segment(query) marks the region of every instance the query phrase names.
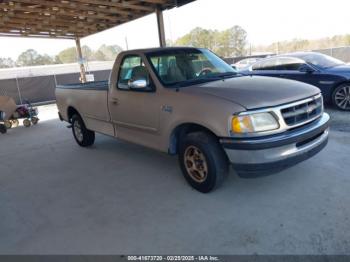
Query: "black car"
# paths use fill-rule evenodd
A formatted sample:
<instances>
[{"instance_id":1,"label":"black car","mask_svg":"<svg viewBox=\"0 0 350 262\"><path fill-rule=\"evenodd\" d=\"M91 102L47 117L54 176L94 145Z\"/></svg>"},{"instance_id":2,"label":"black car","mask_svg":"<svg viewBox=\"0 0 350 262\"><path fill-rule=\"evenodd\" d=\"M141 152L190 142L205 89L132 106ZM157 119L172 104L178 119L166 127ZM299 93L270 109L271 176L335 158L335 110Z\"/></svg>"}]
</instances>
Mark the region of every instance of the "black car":
<instances>
[{"instance_id":1,"label":"black car","mask_svg":"<svg viewBox=\"0 0 350 262\"><path fill-rule=\"evenodd\" d=\"M318 87L322 92L325 102L331 103L340 109L350 111L350 66L341 61L326 55L314 52L299 52L276 56L261 60L241 72L247 74L268 76L284 78L301 81Z\"/></svg>"}]
</instances>

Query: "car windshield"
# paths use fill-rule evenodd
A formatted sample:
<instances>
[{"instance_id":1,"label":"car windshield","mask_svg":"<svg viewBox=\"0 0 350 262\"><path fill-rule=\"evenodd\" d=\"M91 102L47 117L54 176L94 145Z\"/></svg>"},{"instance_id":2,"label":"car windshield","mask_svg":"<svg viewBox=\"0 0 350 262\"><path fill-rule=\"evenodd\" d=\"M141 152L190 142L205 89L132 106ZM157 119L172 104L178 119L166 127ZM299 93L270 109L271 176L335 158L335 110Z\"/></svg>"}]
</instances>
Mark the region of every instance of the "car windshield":
<instances>
[{"instance_id":1,"label":"car windshield","mask_svg":"<svg viewBox=\"0 0 350 262\"><path fill-rule=\"evenodd\" d=\"M298 55L296 56L302 59L308 63L320 68L329 68L341 65L345 64L344 63L343 61L337 59L330 56L318 53L309 53L311 54L306 54Z\"/></svg>"},{"instance_id":2,"label":"car windshield","mask_svg":"<svg viewBox=\"0 0 350 262\"><path fill-rule=\"evenodd\" d=\"M222 79L223 78L232 77L238 75L237 71L209 50L203 49L173 49L165 50L148 54L148 58L152 65L156 74L162 83L167 87L179 87Z\"/></svg>"}]
</instances>

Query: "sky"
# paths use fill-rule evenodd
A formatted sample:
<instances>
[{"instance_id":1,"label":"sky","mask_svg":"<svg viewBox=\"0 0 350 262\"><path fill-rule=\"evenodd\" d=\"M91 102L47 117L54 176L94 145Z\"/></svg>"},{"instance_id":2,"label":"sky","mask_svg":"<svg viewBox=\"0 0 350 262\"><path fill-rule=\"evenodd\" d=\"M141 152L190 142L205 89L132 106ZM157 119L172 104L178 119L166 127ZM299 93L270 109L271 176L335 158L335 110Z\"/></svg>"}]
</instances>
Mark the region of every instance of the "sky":
<instances>
[{"instance_id":1,"label":"sky","mask_svg":"<svg viewBox=\"0 0 350 262\"><path fill-rule=\"evenodd\" d=\"M165 31L167 39L175 40L196 27L221 30L227 29L238 24L248 32L248 42L253 45L268 44L273 42L301 38L312 39L340 34L350 34L349 18L350 0L246 0L198 0L194 2L179 8L175 8L164 12ZM103 44L112 45L116 44L125 49L127 41L129 49L154 47L158 46L158 39L155 13L145 17L82 39L81 43L95 49ZM31 48L50 55L55 55L65 48L75 46L74 40L60 40L25 38L0 38L0 57L9 57L16 59L21 52Z\"/></svg>"}]
</instances>

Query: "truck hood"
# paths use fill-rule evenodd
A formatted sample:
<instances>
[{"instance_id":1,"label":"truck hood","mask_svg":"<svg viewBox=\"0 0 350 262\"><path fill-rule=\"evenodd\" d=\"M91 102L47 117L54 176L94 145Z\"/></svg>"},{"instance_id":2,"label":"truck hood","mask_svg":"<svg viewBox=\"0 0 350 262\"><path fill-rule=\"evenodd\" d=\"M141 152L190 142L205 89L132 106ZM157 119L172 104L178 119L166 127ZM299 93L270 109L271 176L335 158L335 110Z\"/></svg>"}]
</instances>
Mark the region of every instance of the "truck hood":
<instances>
[{"instance_id":1,"label":"truck hood","mask_svg":"<svg viewBox=\"0 0 350 262\"><path fill-rule=\"evenodd\" d=\"M257 76L242 76L238 77L216 81L184 88L184 92L194 92L203 93L231 101L244 107L247 109L256 109L280 105L300 100L319 94L321 92L318 88L311 85L296 81L269 77Z\"/></svg>"}]
</instances>

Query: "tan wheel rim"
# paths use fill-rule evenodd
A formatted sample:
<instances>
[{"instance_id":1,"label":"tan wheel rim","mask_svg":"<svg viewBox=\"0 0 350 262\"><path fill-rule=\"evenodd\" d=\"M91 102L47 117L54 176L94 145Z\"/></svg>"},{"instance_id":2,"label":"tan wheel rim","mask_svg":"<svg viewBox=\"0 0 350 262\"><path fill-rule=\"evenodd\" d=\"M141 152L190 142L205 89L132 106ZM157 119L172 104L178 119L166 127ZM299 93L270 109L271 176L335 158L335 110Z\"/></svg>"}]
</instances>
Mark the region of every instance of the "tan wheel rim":
<instances>
[{"instance_id":1,"label":"tan wheel rim","mask_svg":"<svg viewBox=\"0 0 350 262\"><path fill-rule=\"evenodd\" d=\"M12 123L9 121L5 121L4 124L7 129L10 129L12 127Z\"/></svg>"},{"instance_id":2,"label":"tan wheel rim","mask_svg":"<svg viewBox=\"0 0 350 262\"><path fill-rule=\"evenodd\" d=\"M31 124L31 122L27 119L26 118L23 122L23 124L25 127L29 127Z\"/></svg>"},{"instance_id":3,"label":"tan wheel rim","mask_svg":"<svg viewBox=\"0 0 350 262\"><path fill-rule=\"evenodd\" d=\"M188 175L195 181L199 183L200 183L204 182L207 178L208 174L208 170L206 158L200 149L194 146L189 146L185 151L184 158L184 162Z\"/></svg>"},{"instance_id":4,"label":"tan wheel rim","mask_svg":"<svg viewBox=\"0 0 350 262\"><path fill-rule=\"evenodd\" d=\"M80 123L77 121L75 121L73 125L74 132L76 137L79 142L82 142L84 138L83 139L83 135Z\"/></svg>"}]
</instances>

